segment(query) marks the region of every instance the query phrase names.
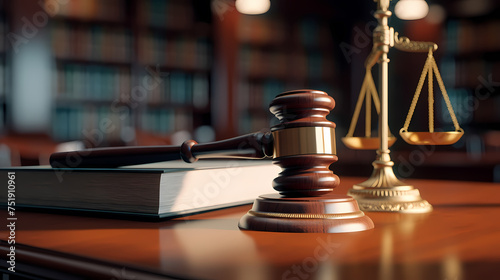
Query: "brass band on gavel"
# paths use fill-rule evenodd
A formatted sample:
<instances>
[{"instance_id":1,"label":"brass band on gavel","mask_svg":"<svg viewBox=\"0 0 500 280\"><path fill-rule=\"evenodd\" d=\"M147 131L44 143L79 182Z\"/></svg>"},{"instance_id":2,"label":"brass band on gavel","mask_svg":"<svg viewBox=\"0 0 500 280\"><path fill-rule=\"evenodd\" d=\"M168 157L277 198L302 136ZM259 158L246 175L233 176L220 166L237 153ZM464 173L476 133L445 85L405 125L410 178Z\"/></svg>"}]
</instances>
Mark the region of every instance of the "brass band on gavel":
<instances>
[{"instance_id":1,"label":"brass band on gavel","mask_svg":"<svg viewBox=\"0 0 500 280\"><path fill-rule=\"evenodd\" d=\"M331 127L296 127L294 128L288 128L277 130L272 132L274 140L274 158L295 155L318 154L336 155L335 129Z\"/></svg>"}]
</instances>

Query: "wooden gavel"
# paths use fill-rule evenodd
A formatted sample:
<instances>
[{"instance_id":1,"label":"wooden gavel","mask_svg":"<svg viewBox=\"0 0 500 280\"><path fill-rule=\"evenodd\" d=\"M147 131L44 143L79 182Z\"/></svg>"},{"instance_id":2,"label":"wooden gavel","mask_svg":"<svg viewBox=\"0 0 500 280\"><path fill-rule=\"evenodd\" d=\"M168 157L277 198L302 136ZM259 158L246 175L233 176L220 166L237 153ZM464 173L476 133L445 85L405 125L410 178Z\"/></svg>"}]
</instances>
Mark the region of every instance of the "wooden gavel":
<instances>
[{"instance_id":1,"label":"wooden gavel","mask_svg":"<svg viewBox=\"0 0 500 280\"><path fill-rule=\"evenodd\" d=\"M335 124L325 118L335 106L335 100L324 92L315 90L296 90L279 94L270 104L270 111L281 121L278 125L271 127L271 132L250 134L226 140L209 143L199 144L191 139L179 146L155 146L133 147L99 148L76 151L55 153L50 156L50 165L55 168L105 168L182 159L189 163L205 158L241 158L254 159L273 158L273 162L279 165L283 170L278 177L274 179L273 186L280 194L287 197L320 196L331 192L339 183L339 178L328 168L332 163L337 161L335 139Z\"/></svg>"}]
</instances>

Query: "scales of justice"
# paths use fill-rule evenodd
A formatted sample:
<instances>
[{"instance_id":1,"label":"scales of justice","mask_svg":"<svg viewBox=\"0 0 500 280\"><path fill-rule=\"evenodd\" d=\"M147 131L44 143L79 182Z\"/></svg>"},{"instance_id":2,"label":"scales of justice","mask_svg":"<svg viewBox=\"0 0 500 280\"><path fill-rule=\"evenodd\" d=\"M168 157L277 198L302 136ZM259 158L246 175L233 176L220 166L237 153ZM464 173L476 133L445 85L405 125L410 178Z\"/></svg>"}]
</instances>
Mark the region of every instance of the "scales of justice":
<instances>
[{"instance_id":1,"label":"scales of justice","mask_svg":"<svg viewBox=\"0 0 500 280\"><path fill-rule=\"evenodd\" d=\"M388 52L391 47L410 52L427 52L428 56L404 126L399 133L407 143L418 145L441 145L455 143L463 134L452 108L432 53L438 48L436 44L429 42L412 42L407 38L399 37L387 23L391 13L388 9L390 0L378 0L378 10L374 13L379 23L373 34L374 47L365 64L366 74L348 134L342 140L346 146L355 149L377 149L377 157L373 163L374 171L367 181L354 185L347 195L332 193L341 182L329 167L337 161L335 137L336 124L325 118L335 106L335 100L323 91L303 89L285 92L277 95L270 105L270 111L281 121L268 132L258 132L220 141L199 144L193 140L187 140L180 146L158 146L99 148L82 151L52 153L50 161L53 168L61 168L79 158L78 164L69 167L111 168L130 165L181 159L189 163L206 158L236 158L259 159L270 158L283 169L273 181L273 187L278 193L260 195L254 202L253 206L240 220L238 226L243 230L286 232L349 232L369 230L374 227L373 221L362 211L382 211L412 213L422 213L432 211L432 205L422 199L417 189L398 180L393 171L389 147L395 140L388 129ZM455 131L443 132L434 132L434 106L433 79L435 75L455 127ZM426 77L429 85L429 132L409 132L409 125ZM353 137L354 131L364 99L366 107L366 128L364 137ZM372 99L379 116L379 137L371 137L371 105ZM370 71L377 62L380 66L380 100Z\"/></svg>"},{"instance_id":2,"label":"scales of justice","mask_svg":"<svg viewBox=\"0 0 500 280\"><path fill-rule=\"evenodd\" d=\"M373 48L365 62L366 73L347 135L341 139L347 147L353 149L377 150L377 155L373 165L374 169L370 178L364 182L354 185L347 193L356 199L361 210L368 211L383 211L409 213L423 213L432 211L432 207L426 200L422 199L418 190L412 186L398 180L393 171L394 164L391 160L389 147L397 140L391 133L388 126L388 52L391 47L407 52L424 52L428 53L406 120L399 133L403 140L412 145L450 145L458 141L464 133L459 125L434 58L433 53L438 47L436 43L412 41L405 37L399 37L397 32L392 28L388 26L388 18L393 14L388 9L390 0L375 0L378 4L378 8L374 15L378 19L378 24L373 33ZM438 132L434 130L434 103L433 80L434 74L454 125L455 131ZM409 132L409 127L416 105L427 77L428 85L428 121L429 129L425 132ZM364 100L365 106L365 137L354 137L354 132ZM371 103L372 99L379 118L378 137L372 137L371 132ZM379 66L380 85L379 83L380 100L378 96L371 72L372 68L377 62Z\"/></svg>"}]
</instances>

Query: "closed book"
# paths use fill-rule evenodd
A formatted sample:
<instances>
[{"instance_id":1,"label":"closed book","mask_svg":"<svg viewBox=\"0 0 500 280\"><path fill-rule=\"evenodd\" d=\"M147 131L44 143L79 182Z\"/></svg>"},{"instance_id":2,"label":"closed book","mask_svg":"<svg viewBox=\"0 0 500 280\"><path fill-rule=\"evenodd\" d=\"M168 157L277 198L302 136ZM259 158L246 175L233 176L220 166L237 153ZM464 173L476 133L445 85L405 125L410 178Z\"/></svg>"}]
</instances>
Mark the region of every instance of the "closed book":
<instances>
[{"instance_id":1,"label":"closed book","mask_svg":"<svg viewBox=\"0 0 500 280\"><path fill-rule=\"evenodd\" d=\"M7 168L0 169L1 177L8 181L8 174L15 174L15 178L8 183L0 193L0 203L6 206L9 201L16 201L14 207L35 210L41 210L109 216L164 218L176 217L215 209L251 203L258 195L275 192L272 188L272 180L280 173L280 168L269 161L256 161L238 160L222 161L208 160L190 164L177 161L110 169L86 168L73 169L69 168L55 169L47 166Z\"/></svg>"}]
</instances>

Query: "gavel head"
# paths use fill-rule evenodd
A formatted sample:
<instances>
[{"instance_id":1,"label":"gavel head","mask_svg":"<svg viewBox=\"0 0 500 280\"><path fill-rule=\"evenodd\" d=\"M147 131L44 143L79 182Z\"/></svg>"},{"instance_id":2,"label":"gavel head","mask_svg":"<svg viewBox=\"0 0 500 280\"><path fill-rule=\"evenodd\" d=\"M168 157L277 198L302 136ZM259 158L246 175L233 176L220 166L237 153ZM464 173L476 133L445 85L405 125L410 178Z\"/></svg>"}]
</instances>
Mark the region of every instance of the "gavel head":
<instances>
[{"instance_id":1,"label":"gavel head","mask_svg":"<svg viewBox=\"0 0 500 280\"><path fill-rule=\"evenodd\" d=\"M338 177L329 168L332 163L337 161L335 138L335 124L325 118L335 106L335 100L324 92L315 90L295 90L279 94L270 104L270 110L281 122L271 128L274 140L274 163L278 164L283 170L278 177L273 180L273 187L282 195L288 197L297 197L318 196L330 193L340 182Z\"/></svg>"}]
</instances>

